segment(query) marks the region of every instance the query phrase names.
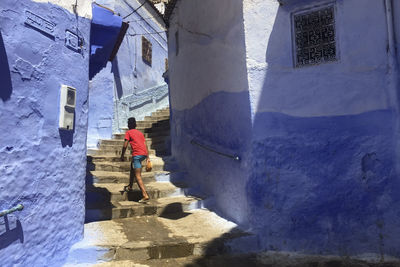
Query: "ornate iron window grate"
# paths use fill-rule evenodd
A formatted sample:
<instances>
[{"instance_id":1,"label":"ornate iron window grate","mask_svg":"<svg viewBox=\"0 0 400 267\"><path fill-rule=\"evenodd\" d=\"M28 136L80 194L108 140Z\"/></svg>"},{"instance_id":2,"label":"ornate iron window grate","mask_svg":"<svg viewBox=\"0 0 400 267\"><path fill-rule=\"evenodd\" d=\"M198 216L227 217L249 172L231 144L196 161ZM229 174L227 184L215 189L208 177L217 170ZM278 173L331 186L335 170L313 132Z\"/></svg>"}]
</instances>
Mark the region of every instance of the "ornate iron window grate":
<instances>
[{"instance_id":1,"label":"ornate iron window grate","mask_svg":"<svg viewBox=\"0 0 400 267\"><path fill-rule=\"evenodd\" d=\"M295 45L295 67L301 67L323 63L337 60L336 38L335 23L335 9L333 5L322 7L308 11L304 11L293 14L293 22Z\"/></svg>"},{"instance_id":2,"label":"ornate iron window grate","mask_svg":"<svg viewBox=\"0 0 400 267\"><path fill-rule=\"evenodd\" d=\"M142 35L142 57L143 61L149 65L150 67L152 64L152 46L151 42L144 37Z\"/></svg>"}]
</instances>

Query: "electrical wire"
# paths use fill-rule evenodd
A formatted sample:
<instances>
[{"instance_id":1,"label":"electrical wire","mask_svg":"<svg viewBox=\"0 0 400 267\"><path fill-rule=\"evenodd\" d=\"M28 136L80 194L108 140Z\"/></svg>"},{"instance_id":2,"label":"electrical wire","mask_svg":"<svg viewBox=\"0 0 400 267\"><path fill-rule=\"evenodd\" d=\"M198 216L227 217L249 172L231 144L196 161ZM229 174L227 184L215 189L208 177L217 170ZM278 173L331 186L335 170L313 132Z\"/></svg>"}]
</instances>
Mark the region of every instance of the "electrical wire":
<instances>
[{"instance_id":1,"label":"electrical wire","mask_svg":"<svg viewBox=\"0 0 400 267\"><path fill-rule=\"evenodd\" d=\"M159 31L161 32L156 32L142 33L136 34L138 33L132 34L127 34L130 36L145 35L158 34L168 32L166 31Z\"/></svg>"},{"instance_id":2,"label":"electrical wire","mask_svg":"<svg viewBox=\"0 0 400 267\"><path fill-rule=\"evenodd\" d=\"M129 14L122 18L125 19L131 15L133 14L139 9L143 6L145 6L143 5L147 2L145 0L139 7L134 10Z\"/></svg>"},{"instance_id":3,"label":"electrical wire","mask_svg":"<svg viewBox=\"0 0 400 267\"><path fill-rule=\"evenodd\" d=\"M160 16L151 16L153 17L142 18L137 20L127 21L128 23L132 22L136 22L144 20L146 20L159 17Z\"/></svg>"}]
</instances>

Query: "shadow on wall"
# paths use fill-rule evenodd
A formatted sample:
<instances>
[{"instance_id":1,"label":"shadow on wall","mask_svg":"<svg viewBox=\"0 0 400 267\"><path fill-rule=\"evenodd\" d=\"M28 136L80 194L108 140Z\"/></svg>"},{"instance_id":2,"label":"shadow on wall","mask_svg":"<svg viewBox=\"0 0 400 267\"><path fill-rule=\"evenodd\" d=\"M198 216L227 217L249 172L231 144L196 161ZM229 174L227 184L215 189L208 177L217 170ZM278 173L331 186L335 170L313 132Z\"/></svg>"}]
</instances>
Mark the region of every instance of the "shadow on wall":
<instances>
[{"instance_id":1,"label":"shadow on wall","mask_svg":"<svg viewBox=\"0 0 400 267\"><path fill-rule=\"evenodd\" d=\"M111 220L113 216L112 215L112 210L114 207L111 202L111 194L107 189L93 186L95 177L92 175L91 171L94 171L96 167L95 163L93 163L93 159L90 155L87 158L86 176L85 183L85 223L107 220Z\"/></svg>"},{"instance_id":2,"label":"shadow on wall","mask_svg":"<svg viewBox=\"0 0 400 267\"><path fill-rule=\"evenodd\" d=\"M393 113L388 110L375 110L356 115L304 116L288 115L282 112L263 112L260 108L256 114L253 127L252 160L253 171L247 185L248 198L251 212L251 222L260 239L263 249L282 251L293 251L309 254L326 254L349 256L366 253L380 255L400 256L398 241L400 230L398 225L394 222L399 220L399 214L393 213L392 209L400 206L399 183L393 166L396 159L393 147L394 118ZM320 66L307 66L309 73L315 69L315 76L308 75L304 78L314 79L314 84L301 80L299 73L303 70L294 69L291 60L280 60L279 56L290 53L291 46L282 43L291 40L290 12L284 7L279 7L267 47L266 56L268 67L258 105L267 110L289 110L293 112L299 111L306 115L308 107L322 101L321 97L306 92L313 88L317 94L325 94L326 105L331 105L338 99L332 99L321 85L323 80L331 80L330 73L321 74ZM293 83L294 78L299 78L298 83ZM382 199L386 199L385 205L381 204ZM345 94L340 101L345 101Z\"/></svg>"},{"instance_id":3,"label":"shadow on wall","mask_svg":"<svg viewBox=\"0 0 400 267\"><path fill-rule=\"evenodd\" d=\"M114 76L115 85L116 87L118 100L119 99L122 97L123 93L122 86L119 69L117 57L116 56L112 62L112 72Z\"/></svg>"},{"instance_id":4,"label":"shadow on wall","mask_svg":"<svg viewBox=\"0 0 400 267\"><path fill-rule=\"evenodd\" d=\"M0 85L1 83L0 97L3 101L4 102L10 99L12 92L12 85L11 78L8 61L4 43L3 40L1 32L0 33Z\"/></svg>"},{"instance_id":5,"label":"shadow on wall","mask_svg":"<svg viewBox=\"0 0 400 267\"><path fill-rule=\"evenodd\" d=\"M73 121L74 128L72 131L70 130L59 129L59 133L61 141L62 146L63 148L67 146L72 147L73 143L73 136L75 132L76 122L75 123L76 118L76 114L74 112L74 123Z\"/></svg>"},{"instance_id":6,"label":"shadow on wall","mask_svg":"<svg viewBox=\"0 0 400 267\"><path fill-rule=\"evenodd\" d=\"M22 226L20 221L16 219L15 227L12 229L10 229L10 221L9 223L8 215L7 215L5 216L4 217L4 223L3 225L0 221L0 250L5 248L17 241L21 243L25 242L24 241L24 236Z\"/></svg>"}]
</instances>

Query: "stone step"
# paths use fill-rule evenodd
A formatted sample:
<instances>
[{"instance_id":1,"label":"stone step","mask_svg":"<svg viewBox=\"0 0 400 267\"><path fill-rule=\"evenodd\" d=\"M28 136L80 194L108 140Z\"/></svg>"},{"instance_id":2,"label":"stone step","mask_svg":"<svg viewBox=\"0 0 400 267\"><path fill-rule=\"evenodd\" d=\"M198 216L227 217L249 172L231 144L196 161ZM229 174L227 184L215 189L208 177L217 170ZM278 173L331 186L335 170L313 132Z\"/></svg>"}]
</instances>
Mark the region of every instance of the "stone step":
<instances>
[{"instance_id":1,"label":"stone step","mask_svg":"<svg viewBox=\"0 0 400 267\"><path fill-rule=\"evenodd\" d=\"M120 146L122 147L125 141L124 139L104 139L100 140L100 149L102 145L115 145ZM166 139L166 136L156 136L158 137L145 138L147 145L157 144L160 143L164 143Z\"/></svg>"},{"instance_id":2,"label":"stone step","mask_svg":"<svg viewBox=\"0 0 400 267\"><path fill-rule=\"evenodd\" d=\"M104 145L99 149L89 149L87 150L88 156L100 155L111 156L120 157L120 156L122 152L122 145L121 147L117 147L113 145ZM149 148L149 152L148 150L150 156L161 156L159 157L167 156L170 154L168 149L165 148L165 146L157 149L158 150ZM128 146L127 152L126 150L125 155L125 157L130 159L131 157L131 151Z\"/></svg>"},{"instance_id":3,"label":"stone step","mask_svg":"<svg viewBox=\"0 0 400 267\"><path fill-rule=\"evenodd\" d=\"M194 267L282 267L310 267L314 266L323 267L400 267L399 261L390 259L383 262L379 262L369 258L363 259L347 257L331 256L320 256L295 253L280 252L266 251L268 252L238 253L232 254L191 256L175 258L154 259L142 260L117 260L105 261L101 260L94 266L99 267L175 267L179 266ZM62 266L65 267L81 267L75 263Z\"/></svg>"},{"instance_id":4,"label":"stone step","mask_svg":"<svg viewBox=\"0 0 400 267\"><path fill-rule=\"evenodd\" d=\"M300 266L286 265L284 261L282 261L282 265L277 265L274 261L270 265L264 264L263 260L255 253L244 253L240 254L211 255L190 256L175 258L154 259L142 260L128 260L114 261L101 263L95 267L140 267L144 266L149 267L175 267L179 266L196 267L267 267L308 267L315 266L311 264ZM321 265L321 267L329 267L327 266Z\"/></svg>"},{"instance_id":5,"label":"stone step","mask_svg":"<svg viewBox=\"0 0 400 267\"><path fill-rule=\"evenodd\" d=\"M150 119L150 116L148 120L136 121L137 126L145 126L149 127L156 126L165 125L169 125L170 123L169 117L167 117L164 119L156 120L158 119ZM147 126L148 125L150 126Z\"/></svg>"},{"instance_id":6,"label":"stone step","mask_svg":"<svg viewBox=\"0 0 400 267\"><path fill-rule=\"evenodd\" d=\"M89 180L93 181L92 182L97 184L102 183L114 183L125 184L125 185L129 183L129 178L130 172L117 172L97 171L90 171L89 176ZM162 175L167 175L170 173L166 171L152 171L150 172L142 172L142 178L144 182L149 181L153 182L156 181L156 177Z\"/></svg>"},{"instance_id":7,"label":"stone step","mask_svg":"<svg viewBox=\"0 0 400 267\"><path fill-rule=\"evenodd\" d=\"M151 116L164 115L168 115L169 117L170 113L169 109L163 109L165 110L160 110L154 111L152 114L151 112Z\"/></svg>"},{"instance_id":8,"label":"stone step","mask_svg":"<svg viewBox=\"0 0 400 267\"><path fill-rule=\"evenodd\" d=\"M166 137L170 135L170 131L168 130L164 131L149 133L145 133L141 132L144 134L145 138L151 138L155 137L164 136ZM113 139L124 139L125 137L125 133L121 133L117 134L113 134Z\"/></svg>"},{"instance_id":9,"label":"stone step","mask_svg":"<svg viewBox=\"0 0 400 267\"><path fill-rule=\"evenodd\" d=\"M87 163L91 165L89 166L88 166L90 171L99 171L118 172L126 172L130 171L130 164L132 164L128 161L122 162L118 162L106 161L106 159L105 158L103 162L102 160L98 161L95 160ZM152 164L152 170L155 171L160 171L164 170L164 163L161 158L156 160L153 158L151 158ZM92 157L94 156L90 156L88 157Z\"/></svg>"},{"instance_id":10,"label":"stone step","mask_svg":"<svg viewBox=\"0 0 400 267\"><path fill-rule=\"evenodd\" d=\"M118 147L111 145L106 145L101 147L101 149L89 149L87 150L88 156L102 155L109 156L120 157L122 152L122 147ZM170 151L163 146L156 149L150 149L149 147L149 155L152 156L163 157L168 156L170 155ZM132 151L128 148L125 153L125 157L130 159Z\"/></svg>"},{"instance_id":11,"label":"stone step","mask_svg":"<svg viewBox=\"0 0 400 267\"><path fill-rule=\"evenodd\" d=\"M151 128L147 127L137 127L136 129L142 132L143 133L153 133L157 132L170 130L170 126L169 124L165 124L163 125L153 125ZM125 132L130 129L126 128L121 128L122 131Z\"/></svg>"},{"instance_id":12,"label":"stone step","mask_svg":"<svg viewBox=\"0 0 400 267\"><path fill-rule=\"evenodd\" d=\"M221 257L221 255L237 255L248 249L247 245L253 246L253 243L257 243L254 236L240 229L234 224L205 209L186 210L177 208L170 210L176 212L162 212L157 216L145 216L97 222L85 223L84 239L72 247L67 261L71 266L86 263L105 262L114 263L130 261L147 266L173 266L161 264L169 262L165 259L182 259L178 261L172 261L184 263L191 259L195 260L206 257ZM89 257L91 251L97 251L95 257ZM237 244L241 244L246 248L242 249ZM222 266L237 266L235 265L218 265ZM163 209L168 209L168 204ZM250 261L248 266L253 266ZM143 208L146 204L140 204Z\"/></svg>"},{"instance_id":13,"label":"stone step","mask_svg":"<svg viewBox=\"0 0 400 267\"><path fill-rule=\"evenodd\" d=\"M92 202L99 203L101 202L106 203L120 201L137 201L141 199L142 195L136 183L133 186L132 191L126 192L124 190L124 186L127 184L109 183L99 183L87 188L86 193L86 203ZM175 196L183 196L184 192L183 185L177 187L173 184L169 182L163 182L145 181L146 190L149 195L151 199L156 199L164 197Z\"/></svg>"},{"instance_id":14,"label":"stone step","mask_svg":"<svg viewBox=\"0 0 400 267\"><path fill-rule=\"evenodd\" d=\"M121 218L128 218L137 216L154 215L159 216L196 209L201 207L201 200L195 197L175 196L167 197L152 199L145 203L140 203L132 201L124 201L110 202L106 204L101 202L97 203L87 203L86 208L86 222L109 220Z\"/></svg>"},{"instance_id":15,"label":"stone step","mask_svg":"<svg viewBox=\"0 0 400 267\"><path fill-rule=\"evenodd\" d=\"M106 152L118 150L116 151L122 151L123 141L121 145L121 143L114 142L116 143L109 142L107 143L111 143L112 144L103 145L105 144L100 145L99 150L102 151L104 150ZM152 144L147 144L149 150L154 150L155 154L158 150L160 154L161 153L167 151L167 144L164 142L160 142ZM128 149L127 149L126 154L131 154L127 152L129 148L130 151L130 145L128 145ZM96 154L100 154L102 153L98 153Z\"/></svg>"},{"instance_id":16,"label":"stone step","mask_svg":"<svg viewBox=\"0 0 400 267\"><path fill-rule=\"evenodd\" d=\"M120 156L116 155L99 154L95 155L91 155L87 156L87 161L91 163L108 162L114 162L121 163L123 164L131 161L132 157L130 154L126 153L124 159L126 160L122 161L121 160ZM163 164L163 159L159 157L151 155L149 157L153 164ZM143 163L142 166L145 162L145 161L141 162Z\"/></svg>"},{"instance_id":17,"label":"stone step","mask_svg":"<svg viewBox=\"0 0 400 267\"><path fill-rule=\"evenodd\" d=\"M169 120L164 120L160 121L143 121L137 122L137 126L136 129L143 128L150 128L154 126L155 127L164 126L169 124Z\"/></svg>"},{"instance_id":18,"label":"stone step","mask_svg":"<svg viewBox=\"0 0 400 267\"><path fill-rule=\"evenodd\" d=\"M158 115L146 116L145 115L144 121L152 121L152 122L156 121L169 120L170 116L168 115L170 114L166 115L156 114Z\"/></svg>"}]
</instances>

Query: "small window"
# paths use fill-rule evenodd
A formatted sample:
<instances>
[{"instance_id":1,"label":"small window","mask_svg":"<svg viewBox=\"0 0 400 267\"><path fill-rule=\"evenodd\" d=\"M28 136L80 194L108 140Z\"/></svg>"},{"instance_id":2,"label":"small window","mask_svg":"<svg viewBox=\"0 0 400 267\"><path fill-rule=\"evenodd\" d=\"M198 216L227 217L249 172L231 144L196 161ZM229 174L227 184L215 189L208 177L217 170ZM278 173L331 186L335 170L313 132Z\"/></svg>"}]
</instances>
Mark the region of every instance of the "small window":
<instances>
[{"instance_id":1,"label":"small window","mask_svg":"<svg viewBox=\"0 0 400 267\"><path fill-rule=\"evenodd\" d=\"M152 45L150 41L148 40L143 36L142 37L142 58L144 62L151 66L152 64Z\"/></svg>"},{"instance_id":2,"label":"small window","mask_svg":"<svg viewBox=\"0 0 400 267\"><path fill-rule=\"evenodd\" d=\"M335 23L335 10L333 5L317 8L315 9L295 13L293 16L294 50L295 67L301 67L329 62L337 60L336 42Z\"/></svg>"},{"instance_id":3,"label":"small window","mask_svg":"<svg viewBox=\"0 0 400 267\"><path fill-rule=\"evenodd\" d=\"M165 58L165 71L168 71L168 58Z\"/></svg>"}]
</instances>

